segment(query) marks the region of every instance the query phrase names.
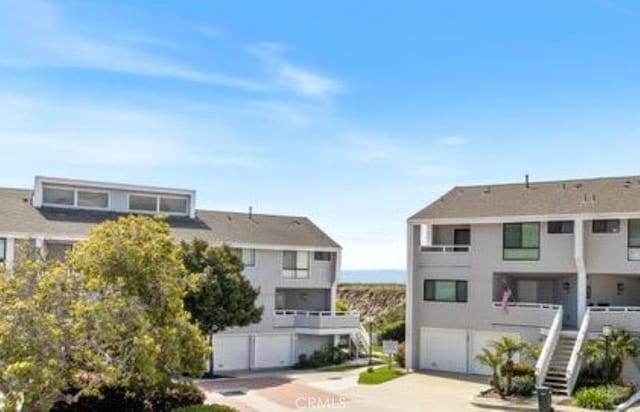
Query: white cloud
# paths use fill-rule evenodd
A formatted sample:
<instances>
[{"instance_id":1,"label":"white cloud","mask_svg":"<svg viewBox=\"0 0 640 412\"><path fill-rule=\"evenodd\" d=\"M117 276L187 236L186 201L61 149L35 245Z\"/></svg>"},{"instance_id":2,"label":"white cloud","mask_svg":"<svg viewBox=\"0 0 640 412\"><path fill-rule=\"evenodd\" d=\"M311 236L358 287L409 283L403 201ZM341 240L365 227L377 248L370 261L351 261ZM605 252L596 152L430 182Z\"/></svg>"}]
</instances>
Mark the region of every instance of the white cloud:
<instances>
[{"instance_id":1,"label":"white cloud","mask_svg":"<svg viewBox=\"0 0 640 412\"><path fill-rule=\"evenodd\" d=\"M267 84L231 75L196 69L181 62L163 58L127 45L116 44L77 33L69 29L72 25L64 20L52 2L33 0L14 1L11 6L12 13L3 13L0 18L0 64L16 67L72 67L126 73L145 76L162 77L254 91L265 91L271 89Z\"/></svg>"},{"instance_id":2,"label":"white cloud","mask_svg":"<svg viewBox=\"0 0 640 412\"><path fill-rule=\"evenodd\" d=\"M283 44L271 42L261 42L253 45L249 47L249 52L263 61L277 77L282 87L305 96L325 98L337 94L343 90L343 86L341 82L333 78L299 66L291 62L283 56L288 48Z\"/></svg>"},{"instance_id":3,"label":"white cloud","mask_svg":"<svg viewBox=\"0 0 640 412\"><path fill-rule=\"evenodd\" d=\"M467 144L468 143L468 139L464 137L456 136L451 136L449 137L445 137L440 140L440 144L444 146L462 146Z\"/></svg>"}]
</instances>

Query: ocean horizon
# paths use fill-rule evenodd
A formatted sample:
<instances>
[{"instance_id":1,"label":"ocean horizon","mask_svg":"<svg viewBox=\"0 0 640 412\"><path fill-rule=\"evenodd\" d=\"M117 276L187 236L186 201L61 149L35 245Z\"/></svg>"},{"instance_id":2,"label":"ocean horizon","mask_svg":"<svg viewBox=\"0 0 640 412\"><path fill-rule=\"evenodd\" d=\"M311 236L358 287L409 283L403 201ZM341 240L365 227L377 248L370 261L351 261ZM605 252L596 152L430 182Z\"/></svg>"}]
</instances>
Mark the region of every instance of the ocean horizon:
<instances>
[{"instance_id":1,"label":"ocean horizon","mask_svg":"<svg viewBox=\"0 0 640 412\"><path fill-rule=\"evenodd\" d=\"M342 270L339 280L339 283L385 283L406 284L406 271L402 270L386 269L381 269L377 270Z\"/></svg>"}]
</instances>

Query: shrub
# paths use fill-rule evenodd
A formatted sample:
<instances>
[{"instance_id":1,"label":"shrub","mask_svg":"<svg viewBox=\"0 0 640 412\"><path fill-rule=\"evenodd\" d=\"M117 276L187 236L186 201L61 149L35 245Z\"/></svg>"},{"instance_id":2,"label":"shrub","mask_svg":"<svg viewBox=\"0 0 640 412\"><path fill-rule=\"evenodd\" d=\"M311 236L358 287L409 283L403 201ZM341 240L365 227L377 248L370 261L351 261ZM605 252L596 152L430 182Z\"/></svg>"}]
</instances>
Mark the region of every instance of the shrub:
<instances>
[{"instance_id":1,"label":"shrub","mask_svg":"<svg viewBox=\"0 0 640 412\"><path fill-rule=\"evenodd\" d=\"M299 361L296 367L303 369L312 368L316 368L333 365L337 365L346 362L348 359L349 355L338 347L328 345L315 351L309 356L302 354L299 357Z\"/></svg>"},{"instance_id":2,"label":"shrub","mask_svg":"<svg viewBox=\"0 0 640 412\"><path fill-rule=\"evenodd\" d=\"M395 358L399 366L404 367L405 365L405 353L406 355L405 347L405 343L403 342L398 345L398 351L396 355L395 354Z\"/></svg>"},{"instance_id":3,"label":"shrub","mask_svg":"<svg viewBox=\"0 0 640 412\"><path fill-rule=\"evenodd\" d=\"M401 342L405 342L405 321L399 321L386 325L379 334L379 340L395 340Z\"/></svg>"},{"instance_id":4,"label":"shrub","mask_svg":"<svg viewBox=\"0 0 640 412\"><path fill-rule=\"evenodd\" d=\"M519 363L514 365L512 373L514 377L523 376L535 376L535 368L531 365L523 363ZM500 368L500 373L503 377L506 373L506 365L503 364Z\"/></svg>"},{"instance_id":5,"label":"shrub","mask_svg":"<svg viewBox=\"0 0 640 412\"><path fill-rule=\"evenodd\" d=\"M575 405L582 408L604 410L614 410L614 404L611 396L604 386L599 386L597 387L585 388L579 389L575 395Z\"/></svg>"},{"instance_id":6,"label":"shrub","mask_svg":"<svg viewBox=\"0 0 640 412\"><path fill-rule=\"evenodd\" d=\"M238 412L238 410L229 406L223 405L213 404L215 405L196 405L178 408L171 411L172 412Z\"/></svg>"},{"instance_id":7,"label":"shrub","mask_svg":"<svg viewBox=\"0 0 640 412\"><path fill-rule=\"evenodd\" d=\"M532 396L535 390L536 386L535 376L525 375L515 376L512 382L512 393L519 396L528 397Z\"/></svg>"},{"instance_id":8,"label":"shrub","mask_svg":"<svg viewBox=\"0 0 640 412\"><path fill-rule=\"evenodd\" d=\"M205 397L201 390L196 386L190 383L171 383L151 390L135 390L120 386L116 387L106 387L101 389L99 395L89 395L81 396L77 402L70 405L60 401L52 408L50 412L110 412L114 411L127 412L167 412L179 407L203 404Z\"/></svg>"}]
</instances>

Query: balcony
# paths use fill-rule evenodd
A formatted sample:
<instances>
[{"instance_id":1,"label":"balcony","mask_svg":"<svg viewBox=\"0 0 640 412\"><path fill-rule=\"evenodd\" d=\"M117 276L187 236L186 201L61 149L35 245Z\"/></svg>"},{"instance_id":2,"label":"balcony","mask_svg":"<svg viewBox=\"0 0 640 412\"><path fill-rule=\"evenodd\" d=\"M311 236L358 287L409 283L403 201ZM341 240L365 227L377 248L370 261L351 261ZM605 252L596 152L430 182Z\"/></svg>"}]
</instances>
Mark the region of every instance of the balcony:
<instances>
[{"instance_id":1,"label":"balcony","mask_svg":"<svg viewBox=\"0 0 640 412\"><path fill-rule=\"evenodd\" d=\"M276 310L274 313L274 326L277 328L291 328L311 330L315 330L317 334L323 334L320 332L325 331L333 333L336 330L344 329L346 333L351 333L351 329L358 329L360 326L360 316L358 312L350 311L346 312L326 311L281 310Z\"/></svg>"},{"instance_id":2,"label":"balcony","mask_svg":"<svg viewBox=\"0 0 640 412\"><path fill-rule=\"evenodd\" d=\"M493 302L491 316L491 321L494 326L510 326L522 328L549 329L557 312L561 309L561 305L534 303L509 303L505 311L500 302Z\"/></svg>"},{"instance_id":3,"label":"balcony","mask_svg":"<svg viewBox=\"0 0 640 412\"><path fill-rule=\"evenodd\" d=\"M467 267L471 265L470 245L438 244L436 245L424 245L420 247L420 252L417 258L418 265L423 266L458 266Z\"/></svg>"}]
</instances>

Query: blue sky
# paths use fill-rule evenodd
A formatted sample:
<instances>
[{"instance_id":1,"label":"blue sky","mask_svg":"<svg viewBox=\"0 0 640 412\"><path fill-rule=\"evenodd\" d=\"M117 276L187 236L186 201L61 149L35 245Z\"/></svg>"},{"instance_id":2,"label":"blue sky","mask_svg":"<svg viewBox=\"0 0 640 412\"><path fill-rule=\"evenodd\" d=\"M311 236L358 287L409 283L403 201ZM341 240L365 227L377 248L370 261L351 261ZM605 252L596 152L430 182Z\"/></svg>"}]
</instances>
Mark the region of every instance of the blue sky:
<instances>
[{"instance_id":1,"label":"blue sky","mask_svg":"<svg viewBox=\"0 0 640 412\"><path fill-rule=\"evenodd\" d=\"M245 210L251 204L257 212L308 215L343 245L345 269L404 268L405 219L453 185L521 180L526 172L535 180L559 178L638 174L640 143L640 4L632 1L504 1L354 2L136 1L128 2L3 0L0 21L0 185L29 187L35 174L193 188L198 190L199 208Z\"/></svg>"}]
</instances>

